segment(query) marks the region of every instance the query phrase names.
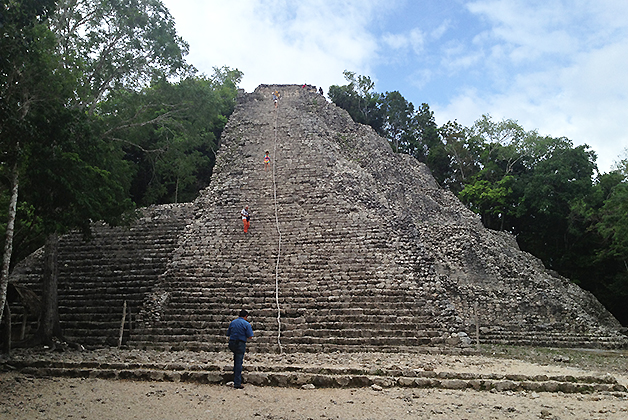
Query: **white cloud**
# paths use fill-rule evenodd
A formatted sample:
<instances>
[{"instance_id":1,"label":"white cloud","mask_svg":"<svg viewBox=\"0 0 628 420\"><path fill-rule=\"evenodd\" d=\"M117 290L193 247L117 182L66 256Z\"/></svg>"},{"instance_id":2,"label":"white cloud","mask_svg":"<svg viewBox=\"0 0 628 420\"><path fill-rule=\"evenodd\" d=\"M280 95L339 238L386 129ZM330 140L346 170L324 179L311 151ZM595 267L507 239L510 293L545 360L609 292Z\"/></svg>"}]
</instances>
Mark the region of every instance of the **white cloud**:
<instances>
[{"instance_id":1,"label":"white cloud","mask_svg":"<svg viewBox=\"0 0 628 420\"><path fill-rule=\"evenodd\" d=\"M409 36L410 44L415 54L419 55L423 51L425 42L423 33L419 28L415 28L410 31Z\"/></svg>"},{"instance_id":2,"label":"white cloud","mask_svg":"<svg viewBox=\"0 0 628 420\"><path fill-rule=\"evenodd\" d=\"M425 43L425 37L422 31L417 28L415 28L405 33L391 34L387 33L382 36L382 41L385 47L389 47L395 50L409 50L418 56L423 51Z\"/></svg>"},{"instance_id":3,"label":"white cloud","mask_svg":"<svg viewBox=\"0 0 628 420\"><path fill-rule=\"evenodd\" d=\"M491 22L491 29L475 37L475 50L451 49L445 63L450 68L483 68L487 75L486 85L460 91L448 104L434 109L440 123L454 118L465 125L470 124L484 113L490 113L495 119L514 118L527 130L538 129L541 134L568 137L577 145L587 143L599 154L598 165L602 171L608 171L613 161L628 144L628 136L625 129L625 111L628 106L628 80L623 76L628 65L628 22L612 19L611 29L608 24L609 13L595 2L578 2L580 7L574 8L563 2L477 1L468 5L470 10ZM618 8L626 11L625 3Z\"/></svg>"},{"instance_id":4,"label":"white cloud","mask_svg":"<svg viewBox=\"0 0 628 420\"><path fill-rule=\"evenodd\" d=\"M430 38L434 40L438 40L439 39L450 29L451 25L451 20L447 19L441 23L436 29L430 32Z\"/></svg>"},{"instance_id":5,"label":"white cloud","mask_svg":"<svg viewBox=\"0 0 628 420\"><path fill-rule=\"evenodd\" d=\"M431 106L434 112L436 121L438 125L442 125L449 121L456 121L465 126L469 126L484 113L491 113L487 111L487 105L478 93L476 89L468 88L463 91L451 99L444 107L437 104Z\"/></svg>"},{"instance_id":6,"label":"white cloud","mask_svg":"<svg viewBox=\"0 0 628 420\"><path fill-rule=\"evenodd\" d=\"M226 2L222 0L164 0L176 20L179 34L191 44L189 61L203 72L211 73L211 67L226 65L244 72L242 87L249 91L263 83L309 83L322 86L326 89L330 84L343 84L342 70L348 69L368 75L369 66L377 57L377 39L366 29L385 0L356 1L324 1L294 2L283 0L268 0L264 1L244 0Z\"/></svg>"},{"instance_id":7,"label":"white cloud","mask_svg":"<svg viewBox=\"0 0 628 420\"><path fill-rule=\"evenodd\" d=\"M469 69L479 69L484 61L485 59L485 53L481 50L471 50L463 43L455 41L451 41L442 47L442 53L440 63L441 67L448 73L453 73Z\"/></svg>"},{"instance_id":8,"label":"white cloud","mask_svg":"<svg viewBox=\"0 0 628 420\"><path fill-rule=\"evenodd\" d=\"M385 33L382 38L384 45L395 50L403 49L408 47L409 43L407 36L403 34L397 34Z\"/></svg>"},{"instance_id":9,"label":"white cloud","mask_svg":"<svg viewBox=\"0 0 628 420\"><path fill-rule=\"evenodd\" d=\"M410 75L408 79L413 86L418 88L422 88L424 87L433 80L433 72L428 69L421 69L414 72Z\"/></svg>"},{"instance_id":10,"label":"white cloud","mask_svg":"<svg viewBox=\"0 0 628 420\"><path fill-rule=\"evenodd\" d=\"M625 111L627 103L628 82L613 83L605 80L604 73L594 70L599 66L604 66L601 62L597 62L591 56L582 57L583 62L573 67L550 72L519 75L510 89L499 93L488 93L474 89L466 90L450 101L446 106L434 109L439 124L455 119L464 125L470 125L484 113L488 113L498 120L505 118L514 118L527 130L538 129L541 135L564 136L569 138L577 145L586 143L598 153L598 165L601 171L607 172L624 147L628 146L628 133L625 129ZM611 69L623 68L610 65L612 58L607 56L605 61ZM628 55L622 55L620 60L625 61ZM605 90L617 90L624 93L610 92ZM617 73L608 79L613 80ZM600 95L606 99L600 101Z\"/></svg>"},{"instance_id":11,"label":"white cloud","mask_svg":"<svg viewBox=\"0 0 628 420\"><path fill-rule=\"evenodd\" d=\"M467 8L460 8L457 0L443 0L445 4L431 9L422 4L401 0L236 0L163 0L175 18L179 34L190 43L189 61L208 75L214 66L226 65L244 72L242 87L250 91L262 83L309 83L327 88L330 84L345 84L342 73L345 69L369 76L377 83L384 80L388 90L398 90L415 103L425 102L424 91L431 92L430 106L440 124L454 119L468 126L485 112L500 118L515 118L528 130L537 129L543 134L569 137L577 144L588 142L600 155L600 167L604 171L628 144L623 125L628 104L628 87L624 76L628 54L628 0L476 0L463 3ZM398 21L394 13L405 13Z\"/></svg>"}]
</instances>

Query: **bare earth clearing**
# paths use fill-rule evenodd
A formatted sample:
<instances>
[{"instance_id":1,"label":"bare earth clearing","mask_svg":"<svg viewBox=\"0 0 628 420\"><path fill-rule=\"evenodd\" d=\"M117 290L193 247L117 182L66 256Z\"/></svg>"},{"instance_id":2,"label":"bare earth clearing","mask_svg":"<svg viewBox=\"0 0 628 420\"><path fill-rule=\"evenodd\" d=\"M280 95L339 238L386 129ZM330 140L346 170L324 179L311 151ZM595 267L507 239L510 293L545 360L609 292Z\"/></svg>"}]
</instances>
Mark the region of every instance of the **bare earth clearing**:
<instances>
[{"instance_id":1,"label":"bare earth clearing","mask_svg":"<svg viewBox=\"0 0 628 420\"><path fill-rule=\"evenodd\" d=\"M9 370L0 374L0 418L13 419L298 419L585 419L628 419L628 394L624 392L565 393L559 392L487 391L392 387L379 390L371 388L336 388L316 389L246 386L244 390L234 390L228 386L177 382L141 382L87 378L38 377ZM350 353L273 355L263 354L246 354L245 369L254 370L259 366L288 363L295 366L363 367L376 368L421 368L452 372L521 374L532 375L613 375L621 385L628 386L628 353L518 348L484 348L472 356L431 354ZM225 368L230 365L230 353L159 352L107 349L77 353L72 352L54 353L15 352L11 360L117 361L162 362L184 361L188 363L224 363Z\"/></svg>"}]
</instances>

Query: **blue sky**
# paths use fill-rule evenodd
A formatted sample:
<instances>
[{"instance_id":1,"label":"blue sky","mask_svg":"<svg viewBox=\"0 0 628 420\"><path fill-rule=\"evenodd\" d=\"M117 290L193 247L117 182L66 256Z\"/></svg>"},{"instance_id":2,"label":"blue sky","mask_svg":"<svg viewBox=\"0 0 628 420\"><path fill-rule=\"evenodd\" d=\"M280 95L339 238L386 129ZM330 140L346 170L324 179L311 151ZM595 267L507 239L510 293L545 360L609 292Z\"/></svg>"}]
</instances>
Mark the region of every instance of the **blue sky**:
<instances>
[{"instance_id":1,"label":"blue sky","mask_svg":"<svg viewBox=\"0 0 628 420\"><path fill-rule=\"evenodd\" d=\"M213 67L227 66L241 70L245 74L241 86L249 92L262 83L307 83L323 87L326 93L329 85L346 83L342 73L344 69L372 77L377 92L398 91L417 106L424 102L433 109L438 125L453 119L468 127L483 114L490 114L496 122L504 118L516 120L527 130L537 129L541 135L566 136L577 145L587 143L598 155L598 167L606 173L615 161L626 156L628 145L628 0L239 0L163 0L175 19L178 33L191 45L188 61L204 73L211 74Z\"/></svg>"}]
</instances>

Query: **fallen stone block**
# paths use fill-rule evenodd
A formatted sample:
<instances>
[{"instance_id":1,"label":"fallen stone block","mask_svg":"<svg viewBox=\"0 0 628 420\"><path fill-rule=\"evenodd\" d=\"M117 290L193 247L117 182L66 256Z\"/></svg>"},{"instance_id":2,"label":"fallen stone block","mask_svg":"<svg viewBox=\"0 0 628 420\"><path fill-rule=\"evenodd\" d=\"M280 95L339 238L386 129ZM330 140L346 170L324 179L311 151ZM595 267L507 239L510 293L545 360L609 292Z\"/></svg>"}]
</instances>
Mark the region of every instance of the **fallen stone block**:
<instances>
[{"instance_id":1,"label":"fallen stone block","mask_svg":"<svg viewBox=\"0 0 628 420\"><path fill-rule=\"evenodd\" d=\"M400 377L402 378L398 378L397 381L398 385L404 387L411 387L415 385L415 380L414 378L404 377Z\"/></svg>"},{"instance_id":2,"label":"fallen stone block","mask_svg":"<svg viewBox=\"0 0 628 420\"><path fill-rule=\"evenodd\" d=\"M458 379L455 379L451 380L447 380L441 381L441 387L445 389L466 389L468 386L468 382L463 380Z\"/></svg>"},{"instance_id":3,"label":"fallen stone block","mask_svg":"<svg viewBox=\"0 0 628 420\"><path fill-rule=\"evenodd\" d=\"M519 384L512 381L502 381L495 383L494 387L496 391L501 392L511 390L515 390L518 388Z\"/></svg>"},{"instance_id":4,"label":"fallen stone block","mask_svg":"<svg viewBox=\"0 0 628 420\"><path fill-rule=\"evenodd\" d=\"M246 382L257 386L266 386L270 385L269 375L265 373L250 373L246 375Z\"/></svg>"}]
</instances>

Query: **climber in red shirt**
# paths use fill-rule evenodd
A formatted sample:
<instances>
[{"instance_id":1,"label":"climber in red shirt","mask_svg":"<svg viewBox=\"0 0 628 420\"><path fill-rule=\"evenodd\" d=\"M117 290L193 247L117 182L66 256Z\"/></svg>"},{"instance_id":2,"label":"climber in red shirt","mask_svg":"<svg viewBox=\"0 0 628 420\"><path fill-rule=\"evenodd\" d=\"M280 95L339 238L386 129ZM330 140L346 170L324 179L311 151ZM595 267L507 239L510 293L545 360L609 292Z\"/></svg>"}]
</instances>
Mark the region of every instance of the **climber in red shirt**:
<instances>
[{"instance_id":1,"label":"climber in red shirt","mask_svg":"<svg viewBox=\"0 0 628 420\"><path fill-rule=\"evenodd\" d=\"M250 217L249 210L248 212L249 207L247 204L243 210L242 208L241 215L243 223L244 233L247 233L250 225Z\"/></svg>"}]
</instances>

